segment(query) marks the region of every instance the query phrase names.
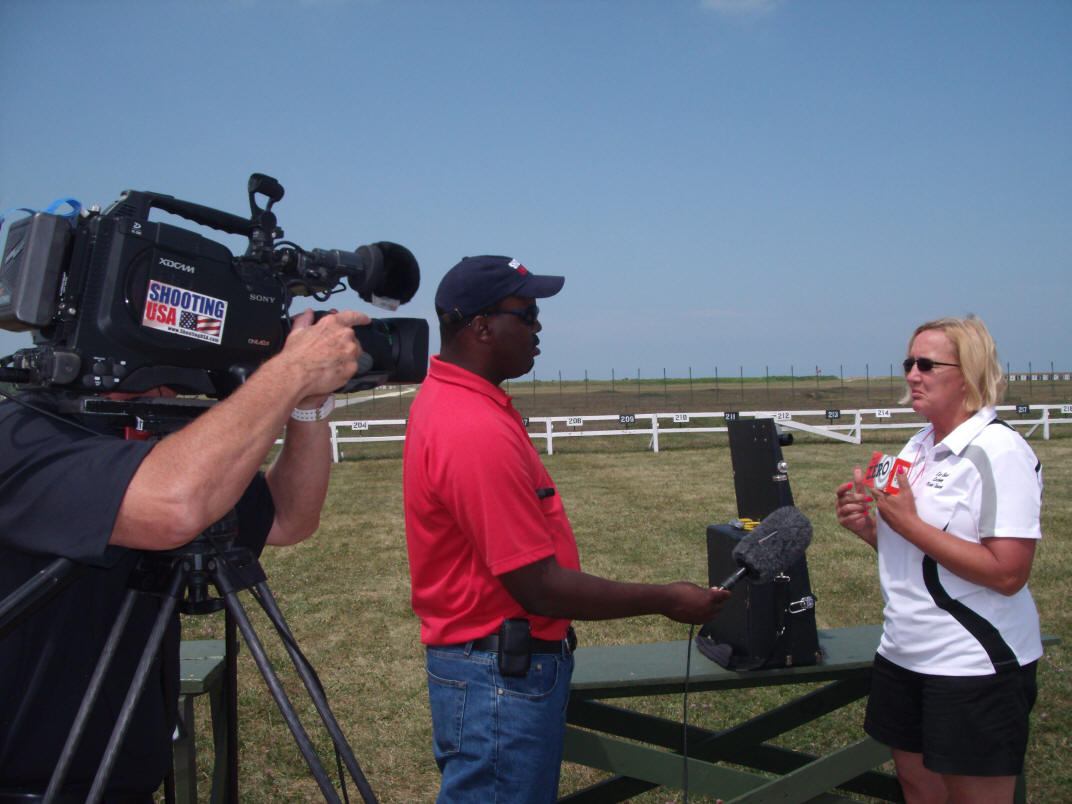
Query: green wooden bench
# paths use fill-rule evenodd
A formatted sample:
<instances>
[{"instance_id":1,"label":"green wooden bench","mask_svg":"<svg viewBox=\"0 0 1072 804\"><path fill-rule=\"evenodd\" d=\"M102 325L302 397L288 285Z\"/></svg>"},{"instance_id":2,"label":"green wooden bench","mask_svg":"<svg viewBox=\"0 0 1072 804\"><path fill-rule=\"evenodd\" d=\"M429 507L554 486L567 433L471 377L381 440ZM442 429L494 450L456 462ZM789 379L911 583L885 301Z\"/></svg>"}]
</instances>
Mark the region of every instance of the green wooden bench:
<instances>
[{"instance_id":1,"label":"green wooden bench","mask_svg":"<svg viewBox=\"0 0 1072 804\"><path fill-rule=\"evenodd\" d=\"M212 802L221 802L226 788L229 763L227 743L228 723L227 708L224 701L225 640L185 640L180 643L180 679L179 720L173 746L176 799L180 804L197 804L197 771L194 720L194 698L207 692L209 697L214 748Z\"/></svg>"},{"instance_id":2,"label":"green wooden bench","mask_svg":"<svg viewBox=\"0 0 1072 804\"><path fill-rule=\"evenodd\" d=\"M769 740L865 697L869 693L872 661L881 635L881 624L818 631L825 658L821 664L764 670L730 671L704 658L693 645L688 683L689 694L751 687L826 682L826 686L809 691L749 720L718 732L690 726L687 734L689 791L722 799L729 804L763 804L767 802L839 804L859 800L848 796L861 795L885 801L903 801L895 775L873 770L891 757L889 749L861 733L859 740L821 757L768 744ZM612 772L613 777L559 799L572 804L622 801L659 786L684 787L682 724L601 702L605 699L684 694L688 641L587 647L576 651L563 759ZM1024 785L1020 779L1016 800L1024 802ZM1043 636L1046 646L1060 641L1054 636Z\"/></svg>"}]
</instances>

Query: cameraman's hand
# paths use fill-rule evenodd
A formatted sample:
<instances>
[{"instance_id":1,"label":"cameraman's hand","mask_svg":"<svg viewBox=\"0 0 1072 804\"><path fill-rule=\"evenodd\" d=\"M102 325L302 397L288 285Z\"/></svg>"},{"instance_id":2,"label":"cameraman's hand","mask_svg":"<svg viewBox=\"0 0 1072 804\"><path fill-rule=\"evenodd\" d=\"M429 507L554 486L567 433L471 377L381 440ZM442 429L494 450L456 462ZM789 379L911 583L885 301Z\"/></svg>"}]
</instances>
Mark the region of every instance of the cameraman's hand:
<instances>
[{"instance_id":1,"label":"cameraman's hand","mask_svg":"<svg viewBox=\"0 0 1072 804\"><path fill-rule=\"evenodd\" d=\"M305 380L303 397L297 406L305 408L318 408L328 393L341 386L356 373L358 359L362 351L351 327L370 323L371 319L366 314L349 310L329 313L315 323L313 310L307 310L292 319L292 329L279 356L301 374Z\"/></svg>"}]
</instances>

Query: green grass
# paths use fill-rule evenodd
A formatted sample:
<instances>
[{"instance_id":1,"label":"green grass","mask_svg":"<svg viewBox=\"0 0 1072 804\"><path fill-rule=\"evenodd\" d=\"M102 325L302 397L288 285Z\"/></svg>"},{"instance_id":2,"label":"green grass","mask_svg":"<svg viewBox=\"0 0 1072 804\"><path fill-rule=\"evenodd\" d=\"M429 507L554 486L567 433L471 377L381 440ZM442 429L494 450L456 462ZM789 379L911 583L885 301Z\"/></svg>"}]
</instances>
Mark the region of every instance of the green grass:
<instances>
[{"instance_id":1,"label":"green grass","mask_svg":"<svg viewBox=\"0 0 1072 804\"><path fill-rule=\"evenodd\" d=\"M401 447L397 444L372 444L349 450L347 460L335 466L319 533L296 548L267 550L261 561L287 620L323 682L332 707L379 800L386 804L434 801L439 777L433 761L419 625L411 610L402 512ZM576 533L584 569L621 580L661 582L683 579L706 584L705 525L731 519L736 513L729 453L723 433L704 438L668 440L655 455L638 438L572 439L544 460L559 486ZM1066 567L1072 565L1072 543L1064 537L1072 528L1072 427L1062 425L1051 440L1031 439L1045 470L1043 533L1030 583L1046 631L1063 638L1040 662L1040 697L1033 714L1027 768L1030 802L1064 801L1071 788L1072 674L1072 617L1066 603ZM785 449L795 502L812 520L816 534L807 556L821 629L882 621L874 552L835 524L832 490L876 449L894 448L908 436L904 431L856 446L803 437ZM318 790L245 647L239 657L240 785L243 802L318 801ZM690 723L720 730L789 698L786 690L765 689L691 695ZM689 628L654 616L576 625L582 645L617 644L685 639ZM858 704L779 740L784 746L824 752L859 738L862 707ZM267 623L243 592L256 627L330 769L335 762L307 698ZM183 627L188 638L220 637L222 615L187 618ZM680 697L621 702L677 720L681 719ZM567 764L563 771L562 792L578 789L600 777L589 769ZM209 786L211 748L203 738L199 746L202 800ZM652 804L682 800L678 791L659 790L634 799ZM549 404L550 410L527 415L559 415L578 411ZM395 416L399 402L392 398L394 409L364 414L371 418ZM209 723L207 708L199 702L199 727Z\"/></svg>"}]
</instances>

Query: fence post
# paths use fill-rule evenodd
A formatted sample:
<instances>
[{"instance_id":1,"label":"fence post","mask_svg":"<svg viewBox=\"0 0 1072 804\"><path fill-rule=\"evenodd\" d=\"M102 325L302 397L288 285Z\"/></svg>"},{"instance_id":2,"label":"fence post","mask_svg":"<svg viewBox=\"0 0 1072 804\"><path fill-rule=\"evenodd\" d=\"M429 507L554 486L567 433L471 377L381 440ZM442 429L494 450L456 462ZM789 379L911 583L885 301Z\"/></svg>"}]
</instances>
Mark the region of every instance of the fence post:
<instances>
[{"instance_id":1,"label":"fence post","mask_svg":"<svg viewBox=\"0 0 1072 804\"><path fill-rule=\"evenodd\" d=\"M553 425L551 417L548 417L545 423L545 428L547 443L547 455L553 455Z\"/></svg>"},{"instance_id":2,"label":"fence post","mask_svg":"<svg viewBox=\"0 0 1072 804\"><path fill-rule=\"evenodd\" d=\"M337 438L337 422L329 422L331 434L331 440L333 459L333 463L338 463L340 460L339 450Z\"/></svg>"}]
</instances>

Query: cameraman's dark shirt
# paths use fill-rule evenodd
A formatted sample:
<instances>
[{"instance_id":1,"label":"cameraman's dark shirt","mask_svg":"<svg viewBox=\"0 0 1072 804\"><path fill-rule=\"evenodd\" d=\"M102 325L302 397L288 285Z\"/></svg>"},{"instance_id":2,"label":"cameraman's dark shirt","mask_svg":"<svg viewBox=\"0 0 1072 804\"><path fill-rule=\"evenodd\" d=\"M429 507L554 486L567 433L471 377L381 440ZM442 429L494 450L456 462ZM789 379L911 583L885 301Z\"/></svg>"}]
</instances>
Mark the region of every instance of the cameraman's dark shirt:
<instances>
[{"instance_id":1,"label":"cameraman's dark shirt","mask_svg":"<svg viewBox=\"0 0 1072 804\"><path fill-rule=\"evenodd\" d=\"M101 650L127 591L127 576L143 553L107 544L126 486L153 443L124 440L106 431L95 435L7 402L0 404L0 601L60 555L87 566L75 581L0 641L0 789L26 787L43 790L55 766ZM178 687L178 615L170 621L161 654L157 656L110 778L109 790L148 792L157 789L168 769ZM91 783L160 606L159 598L141 595L138 600L68 775L68 785ZM238 543L260 553L275 513L264 476L258 475L237 506L240 525ZM49 409L54 405L48 395L28 395L22 398Z\"/></svg>"}]
</instances>

